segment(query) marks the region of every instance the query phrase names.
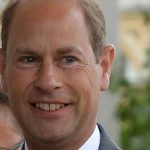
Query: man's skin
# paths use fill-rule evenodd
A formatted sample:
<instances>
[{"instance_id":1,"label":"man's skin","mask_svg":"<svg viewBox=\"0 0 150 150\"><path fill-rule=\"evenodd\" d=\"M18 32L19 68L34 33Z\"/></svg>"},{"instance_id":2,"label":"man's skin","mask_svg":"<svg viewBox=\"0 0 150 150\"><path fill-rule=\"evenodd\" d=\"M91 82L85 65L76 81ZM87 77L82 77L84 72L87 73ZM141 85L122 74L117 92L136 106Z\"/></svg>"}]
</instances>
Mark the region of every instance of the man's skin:
<instances>
[{"instance_id":1,"label":"man's skin","mask_svg":"<svg viewBox=\"0 0 150 150\"><path fill-rule=\"evenodd\" d=\"M105 52L99 58L99 63L96 63L96 61L90 41L89 34L84 18L82 10L79 5L77 0L29 0L21 1L17 8L9 30L9 36L7 46L7 50L6 59L0 59L7 61L1 62L1 71L3 75L3 89L10 99L10 105L15 115L22 127L25 138L30 150L75 150L80 148L92 134L96 125L96 118L99 100L99 92L107 89L109 82L109 78L114 56L114 49L111 45L106 47L105 48Z\"/></svg>"}]
</instances>

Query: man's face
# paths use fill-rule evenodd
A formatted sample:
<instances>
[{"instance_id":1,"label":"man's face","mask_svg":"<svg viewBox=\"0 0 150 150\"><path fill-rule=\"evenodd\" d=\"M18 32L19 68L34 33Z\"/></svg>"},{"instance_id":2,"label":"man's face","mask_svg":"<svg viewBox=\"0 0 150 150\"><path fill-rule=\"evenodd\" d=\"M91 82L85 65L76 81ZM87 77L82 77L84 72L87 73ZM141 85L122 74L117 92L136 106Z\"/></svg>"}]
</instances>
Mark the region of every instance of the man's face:
<instances>
[{"instance_id":1,"label":"man's face","mask_svg":"<svg viewBox=\"0 0 150 150\"><path fill-rule=\"evenodd\" d=\"M98 107L99 96L99 92L103 83L107 83L103 77L104 73L105 64L100 63L96 65L94 54L89 40L89 36L82 13L76 1L72 0L64 1L31 0L30 2L21 2L17 9L15 17L12 22L10 29L7 47L6 66L4 69L4 76L5 88L10 100L11 106L23 129L27 141L33 139L36 141L51 145L57 141L66 143L71 141L75 143L83 143L85 139L89 136L94 129L96 122L96 115Z\"/></svg>"}]
</instances>

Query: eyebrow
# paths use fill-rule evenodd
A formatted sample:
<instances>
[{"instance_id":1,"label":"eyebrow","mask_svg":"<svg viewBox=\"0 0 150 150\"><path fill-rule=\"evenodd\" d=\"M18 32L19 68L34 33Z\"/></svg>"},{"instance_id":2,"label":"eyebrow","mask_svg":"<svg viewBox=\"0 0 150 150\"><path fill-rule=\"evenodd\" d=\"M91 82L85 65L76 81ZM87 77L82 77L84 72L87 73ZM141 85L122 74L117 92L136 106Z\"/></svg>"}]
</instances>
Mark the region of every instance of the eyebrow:
<instances>
[{"instance_id":1,"label":"eyebrow","mask_svg":"<svg viewBox=\"0 0 150 150\"><path fill-rule=\"evenodd\" d=\"M80 55L83 55L83 50L81 48L73 46L69 46L69 47L58 48L57 50L58 54L63 55L63 54L72 53L76 53Z\"/></svg>"},{"instance_id":2,"label":"eyebrow","mask_svg":"<svg viewBox=\"0 0 150 150\"><path fill-rule=\"evenodd\" d=\"M27 54L33 55L37 54L35 49L34 51L32 48L28 48L18 47L20 48L16 48L15 52L16 50L16 53Z\"/></svg>"},{"instance_id":3,"label":"eyebrow","mask_svg":"<svg viewBox=\"0 0 150 150\"><path fill-rule=\"evenodd\" d=\"M57 48L53 50L55 51L59 54L61 55L69 53L77 53L77 54L82 56L83 54L83 49L82 49L79 47L72 46L68 46L68 47ZM17 47L15 51L18 53L25 54L35 55L38 55L38 51L34 50L36 49L28 48L18 47L18 49Z\"/></svg>"}]
</instances>

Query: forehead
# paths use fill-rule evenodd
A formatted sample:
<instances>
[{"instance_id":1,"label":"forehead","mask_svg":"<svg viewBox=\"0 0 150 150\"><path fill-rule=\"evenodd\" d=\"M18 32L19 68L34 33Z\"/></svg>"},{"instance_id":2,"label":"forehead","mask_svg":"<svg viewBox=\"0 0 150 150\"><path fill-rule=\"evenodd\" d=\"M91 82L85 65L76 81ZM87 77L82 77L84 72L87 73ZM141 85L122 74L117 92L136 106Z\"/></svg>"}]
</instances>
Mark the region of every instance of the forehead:
<instances>
[{"instance_id":1,"label":"forehead","mask_svg":"<svg viewBox=\"0 0 150 150\"><path fill-rule=\"evenodd\" d=\"M43 21L45 18L49 18L58 21L56 20L64 19L64 17L73 15L73 16L77 18L82 16L83 17L79 4L78 0L23 0L18 3L15 13L16 14L14 18L16 19L16 17L18 18L19 16L24 18L23 19L29 18L27 19L33 19L35 22L35 15L38 16L38 17L40 20L42 15Z\"/></svg>"},{"instance_id":2,"label":"forehead","mask_svg":"<svg viewBox=\"0 0 150 150\"><path fill-rule=\"evenodd\" d=\"M42 37L47 37L48 40L54 43L58 41L58 37L61 39L61 43L65 42L66 39L66 43L68 38L73 40L74 42L77 38L81 43L85 43L90 44L89 41L89 37L88 30L85 23L83 13L81 8L80 8L78 0L21 0L17 6L13 19L11 23L8 41L8 48L12 47L12 43L18 45L19 42L20 44L22 39L24 41L27 39L32 38L31 45L33 42L33 37L34 35L34 40L39 39L43 40ZM45 44L46 46L49 42L44 39ZM12 42L9 42L13 40L14 39L16 39ZM49 39L53 37L53 40ZM54 39L57 39L57 41L54 41ZM30 41L29 39L28 42Z\"/></svg>"},{"instance_id":3,"label":"forehead","mask_svg":"<svg viewBox=\"0 0 150 150\"><path fill-rule=\"evenodd\" d=\"M36 26L37 25L44 25L50 28L50 26L53 27L52 25L54 25L54 27L59 26L59 30L60 29L63 27L70 27L75 28L79 27L80 28L84 28L85 32L88 32L87 28L86 30L86 25L84 19L83 13L81 8L80 7L78 0L21 0L17 5L16 9L13 16L9 31L11 32L12 30L16 32L21 32L23 27L27 27L28 29L32 25Z\"/></svg>"}]
</instances>

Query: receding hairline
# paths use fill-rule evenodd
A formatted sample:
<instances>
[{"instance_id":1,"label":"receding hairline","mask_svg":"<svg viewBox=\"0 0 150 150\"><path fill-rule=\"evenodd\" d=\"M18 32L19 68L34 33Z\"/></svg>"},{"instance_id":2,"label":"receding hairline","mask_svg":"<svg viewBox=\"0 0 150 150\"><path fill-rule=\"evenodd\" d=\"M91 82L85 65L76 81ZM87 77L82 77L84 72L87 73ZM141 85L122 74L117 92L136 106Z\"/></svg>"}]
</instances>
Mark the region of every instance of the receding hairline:
<instances>
[{"instance_id":1,"label":"receding hairline","mask_svg":"<svg viewBox=\"0 0 150 150\"><path fill-rule=\"evenodd\" d=\"M99 57L101 52L103 48L101 48L105 46L106 39L105 38L106 35L105 30L105 20L101 8L100 10L99 2L96 0L72 0L76 2L77 2L79 9L80 9L83 16L84 22L88 32L89 36L89 40L93 49L93 51L96 57ZM7 27L5 28L3 25L4 31L3 29L2 40L2 46L5 54L7 50L7 44L9 36L9 31L13 21L15 17L15 14L17 10L17 7L19 7L19 4L26 2L32 2L29 0L11 0L9 7L12 10L6 9L10 12L5 12L9 14L8 15L6 19L7 22L7 18L8 20L8 26L6 21L4 23ZM66 0L56 0L58 1L56 2L62 2ZM96 5L96 9L94 11L93 7L94 9ZM97 49L101 49L101 50L97 50ZM93 10L91 11L88 10ZM6 13L5 16L6 18ZM3 18L4 19L5 21L5 18ZM98 13L98 17L97 15Z\"/></svg>"}]
</instances>

